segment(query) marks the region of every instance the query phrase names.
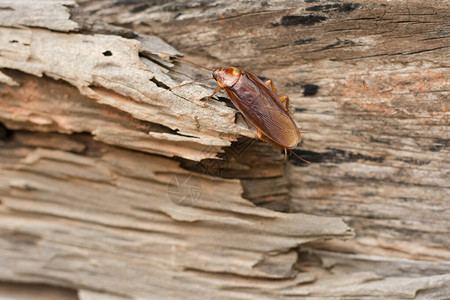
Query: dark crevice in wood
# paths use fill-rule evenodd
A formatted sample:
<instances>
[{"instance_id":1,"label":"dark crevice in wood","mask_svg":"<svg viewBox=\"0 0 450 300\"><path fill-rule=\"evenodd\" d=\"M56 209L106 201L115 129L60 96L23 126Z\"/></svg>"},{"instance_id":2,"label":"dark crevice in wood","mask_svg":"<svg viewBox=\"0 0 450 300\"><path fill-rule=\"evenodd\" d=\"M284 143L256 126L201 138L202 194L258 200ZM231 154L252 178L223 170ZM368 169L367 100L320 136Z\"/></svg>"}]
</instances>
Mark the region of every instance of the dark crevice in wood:
<instances>
[{"instance_id":1,"label":"dark crevice in wood","mask_svg":"<svg viewBox=\"0 0 450 300\"><path fill-rule=\"evenodd\" d=\"M0 143L4 143L11 139L13 134L13 131L8 129L4 124L0 123Z\"/></svg>"},{"instance_id":2,"label":"dark crevice in wood","mask_svg":"<svg viewBox=\"0 0 450 300\"><path fill-rule=\"evenodd\" d=\"M217 159L205 159L199 162L191 161L186 159L178 158L183 168L190 171L215 177L226 178L240 178L244 191L242 196L259 206L274 210L286 212L290 211L290 203L287 186L287 181L283 184L284 168L285 162L280 150L273 146L254 139L244 138L240 138L229 147L223 148L224 152L217 155Z\"/></svg>"},{"instance_id":3,"label":"dark crevice in wood","mask_svg":"<svg viewBox=\"0 0 450 300\"><path fill-rule=\"evenodd\" d=\"M169 69L169 67L162 62L163 61L157 59L157 55L156 57L155 54L146 52L144 51L139 51L139 56L149 60L153 63L165 69Z\"/></svg>"},{"instance_id":4,"label":"dark crevice in wood","mask_svg":"<svg viewBox=\"0 0 450 300\"><path fill-rule=\"evenodd\" d=\"M304 89L303 96L313 96L317 94L319 87L318 85L312 84L303 84L302 87Z\"/></svg>"},{"instance_id":5,"label":"dark crevice in wood","mask_svg":"<svg viewBox=\"0 0 450 300\"><path fill-rule=\"evenodd\" d=\"M442 138L437 138L433 140L433 145L428 148L430 151L434 152L438 152L444 149L446 149L450 148L450 139Z\"/></svg>"},{"instance_id":6,"label":"dark crevice in wood","mask_svg":"<svg viewBox=\"0 0 450 300\"><path fill-rule=\"evenodd\" d=\"M149 79L151 82L155 83L158 87L168 90L171 88L162 82L160 81L159 81L154 77L153 77Z\"/></svg>"},{"instance_id":7,"label":"dark crevice in wood","mask_svg":"<svg viewBox=\"0 0 450 300\"><path fill-rule=\"evenodd\" d=\"M107 50L108 51L103 52L103 55L106 56L112 56L113 55L111 51Z\"/></svg>"},{"instance_id":8,"label":"dark crevice in wood","mask_svg":"<svg viewBox=\"0 0 450 300\"><path fill-rule=\"evenodd\" d=\"M280 25L286 27L292 26L303 25L310 26L315 24L320 23L328 19L327 17L319 15L314 15L310 14L312 15L291 15L283 16L280 21L280 23L278 23L272 24L277 26Z\"/></svg>"},{"instance_id":9,"label":"dark crevice in wood","mask_svg":"<svg viewBox=\"0 0 450 300\"><path fill-rule=\"evenodd\" d=\"M333 11L342 12L350 12L355 10L360 7L361 7L361 3L352 3L348 2L343 4L339 3L331 4L319 5L311 6L304 9L307 11L312 11L331 12L335 12Z\"/></svg>"},{"instance_id":10,"label":"dark crevice in wood","mask_svg":"<svg viewBox=\"0 0 450 300\"><path fill-rule=\"evenodd\" d=\"M376 162L380 163L384 161L384 157L374 157L370 156L343 150L339 149L335 149L329 148L331 151L323 152L310 151L308 150L294 149L293 151L305 159L313 163L324 163L328 162L335 163L344 163L353 162L361 160L366 161ZM296 160L291 158L292 156L288 159L297 165L304 166L306 163L300 163Z\"/></svg>"}]
</instances>

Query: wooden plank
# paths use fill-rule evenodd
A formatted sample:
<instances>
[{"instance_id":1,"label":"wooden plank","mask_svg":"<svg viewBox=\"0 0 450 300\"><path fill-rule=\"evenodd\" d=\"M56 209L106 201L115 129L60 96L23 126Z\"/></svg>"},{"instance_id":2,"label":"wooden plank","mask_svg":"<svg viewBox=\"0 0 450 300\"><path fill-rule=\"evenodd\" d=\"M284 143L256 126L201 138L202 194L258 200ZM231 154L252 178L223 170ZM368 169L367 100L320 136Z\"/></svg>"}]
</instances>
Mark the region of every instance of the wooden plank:
<instances>
[{"instance_id":1,"label":"wooden plank","mask_svg":"<svg viewBox=\"0 0 450 300\"><path fill-rule=\"evenodd\" d=\"M216 299L366 298L443 299L448 295L449 265L448 170L450 166L449 144L448 9L447 1L350 2L310 1L230 2L178 1L154 3L83 1L3 1L0 5L0 196L0 281L23 283L32 291L50 285L70 289L81 299L197 299L201 295ZM285 162L281 153L270 145L253 140L255 133L222 96L203 107L202 100L213 92L214 84L200 83L161 93L168 87L210 75L190 65L149 54L148 49L178 54L210 68L232 65L245 68L263 78L272 78L280 95L289 94L295 120L308 132L294 151L313 163L307 167L292 156ZM15 285L2 284L7 287L11 295Z\"/></svg>"}]
</instances>

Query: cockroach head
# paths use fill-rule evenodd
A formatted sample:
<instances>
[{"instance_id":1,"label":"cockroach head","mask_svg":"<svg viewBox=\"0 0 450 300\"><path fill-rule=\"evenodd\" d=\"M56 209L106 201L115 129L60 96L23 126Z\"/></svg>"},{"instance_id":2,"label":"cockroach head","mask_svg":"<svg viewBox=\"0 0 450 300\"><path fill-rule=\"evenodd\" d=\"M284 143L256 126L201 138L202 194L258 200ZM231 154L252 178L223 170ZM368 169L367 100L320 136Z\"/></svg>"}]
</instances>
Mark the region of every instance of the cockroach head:
<instances>
[{"instance_id":1,"label":"cockroach head","mask_svg":"<svg viewBox=\"0 0 450 300\"><path fill-rule=\"evenodd\" d=\"M243 72L239 69L234 67L229 67L225 68L221 68L217 69L213 72L213 76L214 78L217 82L220 87L224 88L228 87L232 87L239 79L239 78L242 73Z\"/></svg>"}]
</instances>

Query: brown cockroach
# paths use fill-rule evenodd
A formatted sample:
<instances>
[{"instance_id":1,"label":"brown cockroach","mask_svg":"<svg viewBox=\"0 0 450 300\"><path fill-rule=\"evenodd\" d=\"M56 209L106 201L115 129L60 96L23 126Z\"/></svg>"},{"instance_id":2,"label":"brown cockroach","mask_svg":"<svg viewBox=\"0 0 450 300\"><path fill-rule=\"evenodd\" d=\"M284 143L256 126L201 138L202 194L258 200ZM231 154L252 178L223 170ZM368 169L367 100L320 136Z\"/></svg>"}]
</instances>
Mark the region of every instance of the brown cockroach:
<instances>
[{"instance_id":1,"label":"brown cockroach","mask_svg":"<svg viewBox=\"0 0 450 300\"><path fill-rule=\"evenodd\" d=\"M162 54L187 63L212 71L213 77L207 79L214 79L219 85L212 95L207 98L205 105L219 90L224 90L229 97L234 106L240 111L247 123L252 124L257 130L258 139L284 149L286 159L288 150L302 161L310 163L291 150L296 147L301 140L301 132L289 112L289 100L288 96L278 97L273 84L271 80L264 82L257 77L246 71L235 67L218 68L213 70L188 61L179 57L154 51L148 51L157 54ZM169 90L189 84L187 83L169 89Z\"/></svg>"}]
</instances>

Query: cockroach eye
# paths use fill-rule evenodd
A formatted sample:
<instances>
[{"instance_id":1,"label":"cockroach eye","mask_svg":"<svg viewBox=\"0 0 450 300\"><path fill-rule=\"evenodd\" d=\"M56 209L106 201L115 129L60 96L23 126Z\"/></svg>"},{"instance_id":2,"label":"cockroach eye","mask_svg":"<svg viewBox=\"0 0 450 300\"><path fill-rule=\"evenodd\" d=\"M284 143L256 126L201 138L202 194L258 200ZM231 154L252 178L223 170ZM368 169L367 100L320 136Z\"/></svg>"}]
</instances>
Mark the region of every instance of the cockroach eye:
<instances>
[{"instance_id":1,"label":"cockroach eye","mask_svg":"<svg viewBox=\"0 0 450 300\"><path fill-rule=\"evenodd\" d=\"M217 69L212 73L214 74L212 74L214 79L217 80L217 74L219 71L219 69Z\"/></svg>"}]
</instances>

